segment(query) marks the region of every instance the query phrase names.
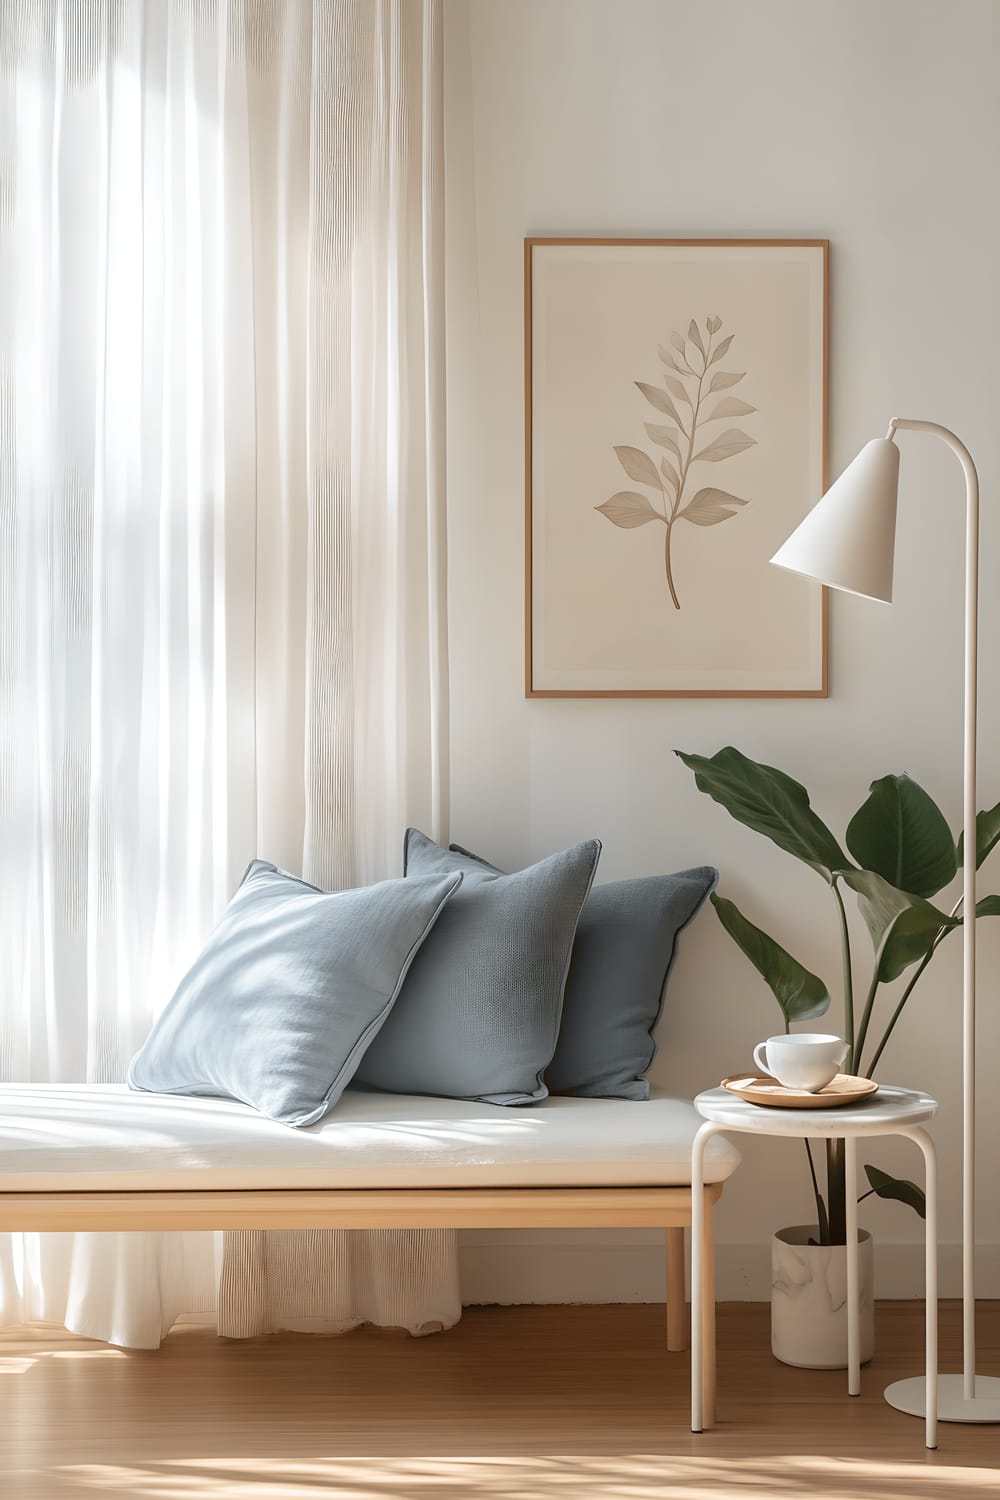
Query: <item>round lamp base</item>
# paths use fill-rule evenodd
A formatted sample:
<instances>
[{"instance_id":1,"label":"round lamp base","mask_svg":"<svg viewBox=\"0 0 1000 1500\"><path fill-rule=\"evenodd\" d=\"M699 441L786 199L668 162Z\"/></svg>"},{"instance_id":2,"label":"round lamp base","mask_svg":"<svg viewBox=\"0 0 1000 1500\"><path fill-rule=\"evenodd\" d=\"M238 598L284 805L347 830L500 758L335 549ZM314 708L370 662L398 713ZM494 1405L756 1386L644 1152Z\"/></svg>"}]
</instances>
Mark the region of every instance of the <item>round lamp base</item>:
<instances>
[{"instance_id":1,"label":"round lamp base","mask_svg":"<svg viewBox=\"0 0 1000 1500\"><path fill-rule=\"evenodd\" d=\"M976 1376L975 1399L969 1400L964 1397L964 1381L962 1375L944 1375L938 1377L938 1420L950 1422L985 1423L1000 1423L1000 1377ZM915 1377L892 1383L884 1392L885 1400L897 1410L921 1418L925 1416L925 1378Z\"/></svg>"}]
</instances>

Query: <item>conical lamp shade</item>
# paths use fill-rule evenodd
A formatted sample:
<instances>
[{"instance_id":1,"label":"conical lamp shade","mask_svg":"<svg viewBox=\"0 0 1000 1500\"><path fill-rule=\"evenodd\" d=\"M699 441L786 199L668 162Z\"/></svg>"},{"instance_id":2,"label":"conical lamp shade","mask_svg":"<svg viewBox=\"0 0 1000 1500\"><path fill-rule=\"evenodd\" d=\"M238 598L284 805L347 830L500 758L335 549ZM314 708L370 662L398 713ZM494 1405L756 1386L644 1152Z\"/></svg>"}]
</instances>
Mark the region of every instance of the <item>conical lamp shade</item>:
<instances>
[{"instance_id":1,"label":"conical lamp shade","mask_svg":"<svg viewBox=\"0 0 1000 1500\"><path fill-rule=\"evenodd\" d=\"M891 603L898 480L899 452L894 442L882 437L868 443L772 558L772 563L840 590Z\"/></svg>"}]
</instances>

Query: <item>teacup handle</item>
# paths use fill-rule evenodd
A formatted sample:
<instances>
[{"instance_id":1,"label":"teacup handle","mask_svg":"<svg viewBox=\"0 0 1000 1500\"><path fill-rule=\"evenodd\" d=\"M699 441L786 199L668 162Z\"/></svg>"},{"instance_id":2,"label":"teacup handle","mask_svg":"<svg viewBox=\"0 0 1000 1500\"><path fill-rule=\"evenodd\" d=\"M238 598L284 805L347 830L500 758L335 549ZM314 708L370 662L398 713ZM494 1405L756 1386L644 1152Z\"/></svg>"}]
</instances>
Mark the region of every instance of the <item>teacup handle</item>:
<instances>
[{"instance_id":1,"label":"teacup handle","mask_svg":"<svg viewBox=\"0 0 1000 1500\"><path fill-rule=\"evenodd\" d=\"M766 1043L762 1042L756 1045L753 1054L753 1059L756 1065L761 1071L769 1077L774 1076L767 1066L766 1062L761 1056L762 1051L766 1048Z\"/></svg>"}]
</instances>

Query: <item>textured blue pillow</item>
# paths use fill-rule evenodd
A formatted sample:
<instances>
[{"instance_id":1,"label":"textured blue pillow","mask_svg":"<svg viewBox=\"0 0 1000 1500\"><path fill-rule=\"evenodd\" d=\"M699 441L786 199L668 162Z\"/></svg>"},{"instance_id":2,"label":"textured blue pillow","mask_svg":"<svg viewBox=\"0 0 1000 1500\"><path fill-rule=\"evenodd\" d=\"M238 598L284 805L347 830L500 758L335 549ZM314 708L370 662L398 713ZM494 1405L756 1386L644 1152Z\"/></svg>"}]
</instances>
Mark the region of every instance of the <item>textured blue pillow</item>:
<instances>
[{"instance_id":1,"label":"textured blue pillow","mask_svg":"<svg viewBox=\"0 0 1000 1500\"><path fill-rule=\"evenodd\" d=\"M576 924L594 875L601 847L598 841L586 842L512 875L505 875L462 853L444 849L412 828L405 842L406 879L461 874L464 881L411 968L396 1008L360 1063L357 1083L376 1089L470 1099L508 1105L531 1103L547 1096L542 1074L553 1057Z\"/></svg>"},{"instance_id":2,"label":"textured blue pillow","mask_svg":"<svg viewBox=\"0 0 1000 1500\"><path fill-rule=\"evenodd\" d=\"M646 877L594 887L588 896L577 926L556 1051L544 1077L551 1093L644 1100L650 1096L646 1075L655 1054L654 1031L660 1016L664 991L681 930L693 919L718 881L718 871L711 867L698 867L669 875ZM495 868L454 844L452 850L481 863L486 870Z\"/></svg>"},{"instance_id":3,"label":"textured blue pillow","mask_svg":"<svg viewBox=\"0 0 1000 1500\"><path fill-rule=\"evenodd\" d=\"M396 1000L410 964L463 877L452 871L421 880L399 879L362 889L328 894L262 860L253 862L204 948L130 1065L127 1082L134 1090L229 1097L247 1103L277 1121L294 1127L315 1124L336 1102Z\"/></svg>"}]
</instances>

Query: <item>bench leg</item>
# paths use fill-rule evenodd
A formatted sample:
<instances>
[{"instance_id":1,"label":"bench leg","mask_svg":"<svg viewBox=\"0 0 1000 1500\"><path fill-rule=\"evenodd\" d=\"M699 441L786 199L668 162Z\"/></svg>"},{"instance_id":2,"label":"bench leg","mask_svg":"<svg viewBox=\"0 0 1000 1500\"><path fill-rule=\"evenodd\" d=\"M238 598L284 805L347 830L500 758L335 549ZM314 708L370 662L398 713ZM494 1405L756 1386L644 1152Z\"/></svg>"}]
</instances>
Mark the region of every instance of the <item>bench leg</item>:
<instances>
[{"instance_id":1,"label":"bench leg","mask_svg":"<svg viewBox=\"0 0 1000 1500\"><path fill-rule=\"evenodd\" d=\"M666 1228L666 1283L667 1349L672 1352L683 1351L687 1346L687 1328L684 1249L684 1231L682 1227Z\"/></svg>"}]
</instances>

